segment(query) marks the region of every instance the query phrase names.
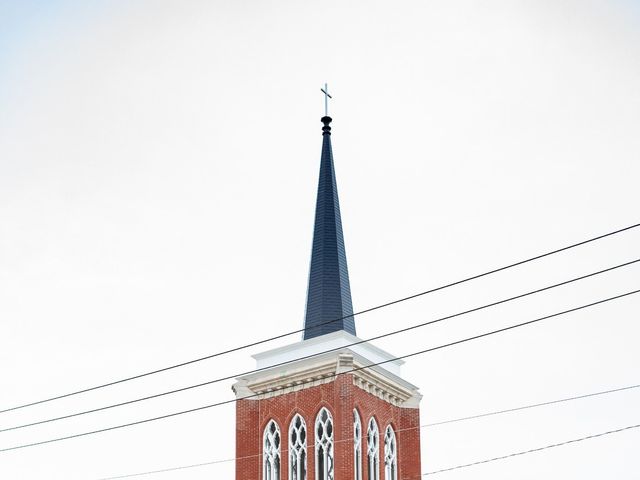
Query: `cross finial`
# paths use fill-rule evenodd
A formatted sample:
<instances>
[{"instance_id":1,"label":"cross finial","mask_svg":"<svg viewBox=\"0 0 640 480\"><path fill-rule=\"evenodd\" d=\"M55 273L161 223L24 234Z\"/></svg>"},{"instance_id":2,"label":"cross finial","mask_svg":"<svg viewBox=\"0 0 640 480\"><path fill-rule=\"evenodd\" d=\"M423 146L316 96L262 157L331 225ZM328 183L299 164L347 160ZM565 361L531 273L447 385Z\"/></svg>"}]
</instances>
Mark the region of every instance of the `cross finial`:
<instances>
[{"instance_id":1,"label":"cross finial","mask_svg":"<svg viewBox=\"0 0 640 480\"><path fill-rule=\"evenodd\" d=\"M328 99L333 97L328 93L328 87L326 82L324 85L324 88L321 88L321 91L324 93L325 97L325 116L328 116Z\"/></svg>"}]
</instances>

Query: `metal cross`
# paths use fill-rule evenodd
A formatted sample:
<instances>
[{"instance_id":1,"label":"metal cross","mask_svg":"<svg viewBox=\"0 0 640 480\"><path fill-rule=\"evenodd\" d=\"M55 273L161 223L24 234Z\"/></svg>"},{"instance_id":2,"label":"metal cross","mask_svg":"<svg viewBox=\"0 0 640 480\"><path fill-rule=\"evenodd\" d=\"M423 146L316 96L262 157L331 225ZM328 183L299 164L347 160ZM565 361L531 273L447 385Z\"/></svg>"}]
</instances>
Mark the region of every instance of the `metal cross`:
<instances>
[{"instance_id":1,"label":"metal cross","mask_svg":"<svg viewBox=\"0 0 640 480\"><path fill-rule=\"evenodd\" d=\"M325 97L325 116L328 116L328 99L333 97L328 93L328 89L327 84L326 82L323 89L322 87L321 90L324 93Z\"/></svg>"}]
</instances>

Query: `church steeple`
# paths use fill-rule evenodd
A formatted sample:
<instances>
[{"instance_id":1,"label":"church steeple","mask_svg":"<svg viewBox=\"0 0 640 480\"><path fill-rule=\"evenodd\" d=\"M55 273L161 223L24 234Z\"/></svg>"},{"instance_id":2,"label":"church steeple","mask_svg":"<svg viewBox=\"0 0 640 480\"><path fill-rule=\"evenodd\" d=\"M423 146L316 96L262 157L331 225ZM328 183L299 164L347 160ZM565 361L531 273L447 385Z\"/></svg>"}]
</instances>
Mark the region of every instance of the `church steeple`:
<instances>
[{"instance_id":1,"label":"church steeple","mask_svg":"<svg viewBox=\"0 0 640 480\"><path fill-rule=\"evenodd\" d=\"M331 117L325 115L321 120L323 124L323 138L312 251L307 298L304 334L305 340L336 331L343 330L355 335L355 326L340 211L331 144ZM326 86L324 92L327 97Z\"/></svg>"},{"instance_id":2,"label":"church steeple","mask_svg":"<svg viewBox=\"0 0 640 480\"><path fill-rule=\"evenodd\" d=\"M404 362L370 343L361 341L356 337L343 235L331 144L331 119L325 109L321 159L304 333L304 340L255 354L256 370L239 377L233 387L236 398L236 480L279 480L283 479L318 480L389 479L421 478L420 445L420 394L416 386L401 378L400 367Z\"/></svg>"}]
</instances>

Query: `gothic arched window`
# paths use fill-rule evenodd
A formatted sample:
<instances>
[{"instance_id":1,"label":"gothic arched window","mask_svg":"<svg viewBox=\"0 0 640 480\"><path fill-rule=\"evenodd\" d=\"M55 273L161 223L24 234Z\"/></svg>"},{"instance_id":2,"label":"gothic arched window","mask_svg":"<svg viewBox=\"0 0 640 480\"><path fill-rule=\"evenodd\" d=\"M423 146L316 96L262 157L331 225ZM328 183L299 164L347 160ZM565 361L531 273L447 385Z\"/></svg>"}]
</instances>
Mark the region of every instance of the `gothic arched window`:
<instances>
[{"instance_id":1,"label":"gothic arched window","mask_svg":"<svg viewBox=\"0 0 640 480\"><path fill-rule=\"evenodd\" d=\"M334 430L333 421L330 413L326 408L322 408L316 417L315 430L315 438L316 480L334 480L334 464L333 441L333 434Z\"/></svg>"},{"instance_id":2,"label":"gothic arched window","mask_svg":"<svg viewBox=\"0 0 640 480\"><path fill-rule=\"evenodd\" d=\"M356 409L353 409L353 428L354 450L354 480L362 480L362 427L360 417Z\"/></svg>"},{"instance_id":3,"label":"gothic arched window","mask_svg":"<svg viewBox=\"0 0 640 480\"><path fill-rule=\"evenodd\" d=\"M307 454L306 439L307 434L305 420L297 413L290 423L289 432L289 480L306 480L307 476Z\"/></svg>"},{"instance_id":4,"label":"gothic arched window","mask_svg":"<svg viewBox=\"0 0 640 480\"><path fill-rule=\"evenodd\" d=\"M379 432L377 424L373 417L369 420L367 435L367 446L368 468L368 480L379 480L380 475L379 460Z\"/></svg>"},{"instance_id":5,"label":"gothic arched window","mask_svg":"<svg viewBox=\"0 0 640 480\"><path fill-rule=\"evenodd\" d=\"M280 445L281 441L280 430L278 426L274 420L271 420L267 425L264 431L263 438L263 480L280 480Z\"/></svg>"},{"instance_id":6,"label":"gothic arched window","mask_svg":"<svg viewBox=\"0 0 640 480\"><path fill-rule=\"evenodd\" d=\"M384 452L385 474L385 480L397 480L397 446L395 433L390 424L386 429L384 440Z\"/></svg>"}]
</instances>

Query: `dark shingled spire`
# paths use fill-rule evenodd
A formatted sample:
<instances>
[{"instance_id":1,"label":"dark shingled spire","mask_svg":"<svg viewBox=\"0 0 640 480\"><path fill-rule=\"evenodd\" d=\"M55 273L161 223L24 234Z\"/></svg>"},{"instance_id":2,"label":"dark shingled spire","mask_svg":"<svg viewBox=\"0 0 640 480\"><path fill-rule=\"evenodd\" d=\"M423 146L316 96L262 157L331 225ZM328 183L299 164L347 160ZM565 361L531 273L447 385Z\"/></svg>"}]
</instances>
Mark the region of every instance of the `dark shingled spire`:
<instances>
[{"instance_id":1,"label":"dark shingled spire","mask_svg":"<svg viewBox=\"0 0 640 480\"><path fill-rule=\"evenodd\" d=\"M307 299L305 323L303 338L308 339L336 331L343 330L355 335L355 327L340 211L330 138L331 132L330 117L326 116L321 119L323 123L323 139L312 252ZM337 319L341 320L329 323L325 323Z\"/></svg>"}]
</instances>

